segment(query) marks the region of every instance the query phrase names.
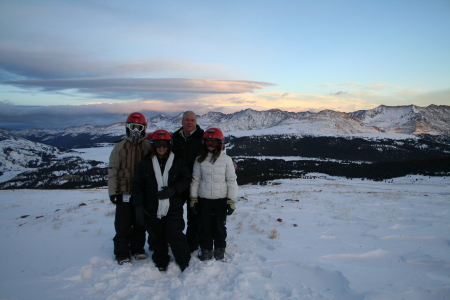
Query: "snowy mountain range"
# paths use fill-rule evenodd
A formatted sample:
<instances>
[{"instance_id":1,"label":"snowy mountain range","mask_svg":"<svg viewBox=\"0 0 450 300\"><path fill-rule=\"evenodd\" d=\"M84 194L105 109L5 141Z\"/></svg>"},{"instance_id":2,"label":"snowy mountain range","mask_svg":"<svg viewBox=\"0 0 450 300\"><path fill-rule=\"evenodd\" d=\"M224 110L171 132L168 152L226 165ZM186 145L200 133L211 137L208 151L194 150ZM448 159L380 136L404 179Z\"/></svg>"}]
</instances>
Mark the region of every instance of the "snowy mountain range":
<instances>
[{"instance_id":1,"label":"snowy mountain range","mask_svg":"<svg viewBox=\"0 0 450 300\"><path fill-rule=\"evenodd\" d=\"M225 114L218 112L211 112L197 116L197 122L202 128L217 127L223 130L227 135L244 136L288 134L330 136L337 135L348 135L381 134L389 138L393 138L383 133L393 133L411 135L425 134L436 135L450 135L450 106L442 106L431 105L427 107L409 106L382 106L372 109L347 113L325 110L317 113L309 112L302 112L296 113L274 109L266 111L257 111L249 109L230 114ZM62 130L54 129L34 129L12 130L13 133L30 140L56 146L68 148L84 148L97 146L103 143L112 143L124 136L124 123L120 122L109 126L97 126L87 125L67 128ZM158 129L165 129L172 132L181 127L182 113L174 117L159 115L148 119L148 133Z\"/></svg>"},{"instance_id":2,"label":"snowy mountain range","mask_svg":"<svg viewBox=\"0 0 450 300\"><path fill-rule=\"evenodd\" d=\"M228 154L240 161L240 165L249 170L253 170L260 175L252 181L258 182L262 178L281 178L299 168L295 163L267 177L259 169L270 162L253 163L247 158L269 156L273 157L292 156L297 160L318 158L324 160L379 162L436 159L438 168L421 170L422 174L448 173L445 166L450 152L450 106L430 106L425 108L410 105L394 107L382 106L372 110L354 112L349 114L327 110L316 113L309 112L297 113L278 110L256 111L249 109L231 114L212 112L198 116L198 123L202 128L219 127L226 133ZM124 123L119 123L102 127L89 125L67 128L63 130L52 129L0 130L0 189L9 188L72 188L105 186L107 160L99 161L90 157L83 157L82 153L70 149L110 146L124 136ZM163 128L173 132L180 128L182 114L172 117L160 115L148 119L148 132ZM301 169L317 172L316 163L309 165L302 163ZM335 166L322 162L326 174L328 169L343 168L343 165ZM348 176L356 172L348 168L344 173ZM281 162L277 162L274 170L280 167ZM107 153L101 157L108 157Z\"/></svg>"}]
</instances>

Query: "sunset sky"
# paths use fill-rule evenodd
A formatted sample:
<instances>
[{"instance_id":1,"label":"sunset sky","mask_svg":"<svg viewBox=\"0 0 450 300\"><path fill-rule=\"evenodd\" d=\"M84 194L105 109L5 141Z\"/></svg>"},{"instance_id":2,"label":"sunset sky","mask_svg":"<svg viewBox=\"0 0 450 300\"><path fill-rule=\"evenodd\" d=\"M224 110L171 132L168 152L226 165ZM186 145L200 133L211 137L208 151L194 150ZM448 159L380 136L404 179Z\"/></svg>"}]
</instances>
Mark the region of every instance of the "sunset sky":
<instances>
[{"instance_id":1,"label":"sunset sky","mask_svg":"<svg viewBox=\"0 0 450 300\"><path fill-rule=\"evenodd\" d=\"M265 110L276 108L288 111L319 111L325 109L348 112L385 105L450 105L450 0L444 0L313 0L255 0L201 1L197 0L131 1L92 1L0 0L0 127L9 128L36 127L63 127L86 124L107 125L124 121L124 116L134 111L142 111L148 117L162 113L170 116L189 109L201 114L211 111L230 113L245 109Z\"/></svg>"}]
</instances>

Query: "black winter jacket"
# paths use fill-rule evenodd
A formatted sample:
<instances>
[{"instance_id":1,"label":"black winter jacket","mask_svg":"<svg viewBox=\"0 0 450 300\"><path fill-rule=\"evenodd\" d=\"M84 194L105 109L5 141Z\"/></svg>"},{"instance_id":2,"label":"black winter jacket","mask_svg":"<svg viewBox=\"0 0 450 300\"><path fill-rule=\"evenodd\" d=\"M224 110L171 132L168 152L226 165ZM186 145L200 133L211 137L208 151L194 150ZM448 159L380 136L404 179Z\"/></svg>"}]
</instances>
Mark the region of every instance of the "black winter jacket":
<instances>
[{"instance_id":1,"label":"black winter jacket","mask_svg":"<svg viewBox=\"0 0 450 300\"><path fill-rule=\"evenodd\" d=\"M173 145L172 152L181 157L185 161L188 166L191 173L192 173L195 160L199 154L202 146L202 142L204 131L197 125L196 131L191 135L185 139L180 133L183 129L182 127L173 134Z\"/></svg>"},{"instance_id":2,"label":"black winter jacket","mask_svg":"<svg viewBox=\"0 0 450 300\"><path fill-rule=\"evenodd\" d=\"M150 155L147 155L142 159L137 168L132 181L131 190L134 206L143 205L146 210L151 216L156 217L159 201L156 195L158 191L158 187L152 162ZM169 199L170 203L169 212L183 207L184 201L181 195L183 192L189 188L191 180L191 174L186 164L182 159L175 155L173 162L168 175L168 186L175 187L177 194Z\"/></svg>"}]
</instances>

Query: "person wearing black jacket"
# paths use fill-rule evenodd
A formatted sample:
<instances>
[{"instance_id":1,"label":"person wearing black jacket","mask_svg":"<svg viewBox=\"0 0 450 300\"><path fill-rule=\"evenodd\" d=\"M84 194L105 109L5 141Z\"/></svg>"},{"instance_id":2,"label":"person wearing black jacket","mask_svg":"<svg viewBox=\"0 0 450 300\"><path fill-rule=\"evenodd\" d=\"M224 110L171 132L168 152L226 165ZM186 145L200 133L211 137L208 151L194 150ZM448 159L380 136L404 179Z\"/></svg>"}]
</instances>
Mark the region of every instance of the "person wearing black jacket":
<instances>
[{"instance_id":1,"label":"person wearing black jacket","mask_svg":"<svg viewBox=\"0 0 450 300\"><path fill-rule=\"evenodd\" d=\"M202 141L204 132L197 123L196 116L193 111L187 111L183 114L182 121L182 127L173 134L173 145L172 152L181 157L187 164L190 172L192 173L194 164L202 148ZM187 226L186 235L189 247L191 253L199 249L199 238L200 224L198 214L194 214L190 209L187 209ZM189 190L188 188L182 195L184 201L189 204L190 199Z\"/></svg>"},{"instance_id":2,"label":"person wearing black jacket","mask_svg":"<svg viewBox=\"0 0 450 300\"><path fill-rule=\"evenodd\" d=\"M182 195L189 187L191 180L191 174L184 160L172 153L171 148L172 137L170 133L164 130L157 130L151 136L152 144L154 151L146 156L139 164L134 175L131 186L131 191L134 201L137 223L143 224L149 233L154 251L152 257L154 263L160 271L166 271L169 265L168 242L176 261L182 272L188 266L191 257L185 234L183 232L185 225L183 217L183 210L184 200Z\"/></svg>"}]
</instances>

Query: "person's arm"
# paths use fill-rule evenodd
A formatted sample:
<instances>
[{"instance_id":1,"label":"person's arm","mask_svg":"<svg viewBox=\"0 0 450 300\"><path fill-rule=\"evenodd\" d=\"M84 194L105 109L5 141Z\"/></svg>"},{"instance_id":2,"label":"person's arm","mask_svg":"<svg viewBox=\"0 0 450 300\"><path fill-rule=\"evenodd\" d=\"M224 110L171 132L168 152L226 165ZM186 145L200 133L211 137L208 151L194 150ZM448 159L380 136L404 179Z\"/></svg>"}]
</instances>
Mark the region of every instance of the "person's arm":
<instances>
[{"instance_id":1,"label":"person's arm","mask_svg":"<svg viewBox=\"0 0 450 300\"><path fill-rule=\"evenodd\" d=\"M120 148L120 144L116 144L111 153L109 158L108 171L108 190L109 196L112 196L117 194L118 187L117 176L120 163L120 157L119 152Z\"/></svg>"},{"instance_id":2,"label":"person's arm","mask_svg":"<svg viewBox=\"0 0 450 300\"><path fill-rule=\"evenodd\" d=\"M131 184L131 194L133 198L133 204L135 207L144 204L145 178L145 162L141 161L138 165L135 171Z\"/></svg>"},{"instance_id":3,"label":"person's arm","mask_svg":"<svg viewBox=\"0 0 450 300\"><path fill-rule=\"evenodd\" d=\"M188 167L186 163L181 159L179 160L180 166L180 176L176 183L174 185L177 191L177 194L180 194L190 187L191 179L192 177Z\"/></svg>"},{"instance_id":4,"label":"person's arm","mask_svg":"<svg viewBox=\"0 0 450 300\"><path fill-rule=\"evenodd\" d=\"M227 194L227 198L231 200L236 200L237 198L238 185L237 184L237 178L234 165L232 160L229 156L226 165L226 174Z\"/></svg>"},{"instance_id":5,"label":"person's arm","mask_svg":"<svg viewBox=\"0 0 450 300\"><path fill-rule=\"evenodd\" d=\"M198 161L195 161L193 170L192 179L190 186L190 198L198 198L198 190L201 178L201 169L200 171L201 166L199 162L198 164Z\"/></svg>"}]
</instances>

